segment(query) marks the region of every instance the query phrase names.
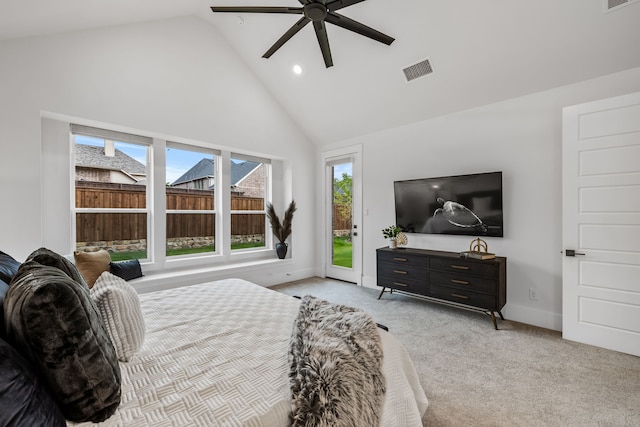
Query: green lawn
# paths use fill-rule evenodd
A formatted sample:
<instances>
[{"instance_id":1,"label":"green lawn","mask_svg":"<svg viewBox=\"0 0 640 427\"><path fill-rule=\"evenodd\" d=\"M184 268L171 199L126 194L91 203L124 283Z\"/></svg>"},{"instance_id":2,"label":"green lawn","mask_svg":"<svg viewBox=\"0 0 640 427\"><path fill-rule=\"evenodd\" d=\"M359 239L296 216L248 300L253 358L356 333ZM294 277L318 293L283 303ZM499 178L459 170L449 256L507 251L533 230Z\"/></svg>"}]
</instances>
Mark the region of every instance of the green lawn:
<instances>
[{"instance_id":1,"label":"green lawn","mask_svg":"<svg viewBox=\"0 0 640 427\"><path fill-rule=\"evenodd\" d=\"M352 268L352 244L350 240L345 235L340 237L334 237L333 246L333 265L345 267Z\"/></svg>"},{"instance_id":2,"label":"green lawn","mask_svg":"<svg viewBox=\"0 0 640 427\"><path fill-rule=\"evenodd\" d=\"M146 259L147 255L146 251L131 251L129 252L114 252L110 254L111 261L118 261L134 259Z\"/></svg>"},{"instance_id":3,"label":"green lawn","mask_svg":"<svg viewBox=\"0 0 640 427\"><path fill-rule=\"evenodd\" d=\"M167 256L172 256L193 254L209 252L214 252L214 246L204 246L206 247L192 248L180 248L172 249L167 251ZM144 259L148 256L146 251L131 251L129 252L115 252L111 253L111 261L117 261L135 259ZM264 247L264 244L259 242L251 242L249 243L241 243L232 245L231 250L242 249L258 247Z\"/></svg>"},{"instance_id":4,"label":"green lawn","mask_svg":"<svg viewBox=\"0 0 640 427\"><path fill-rule=\"evenodd\" d=\"M348 268L352 268L352 244L348 237L334 237L333 256L333 265L340 266ZM167 251L167 256L172 256L212 252L214 248L211 246L197 248L188 248L172 249ZM111 253L111 261L117 261L133 259L145 259L147 255L146 251L132 251L130 252L125 252ZM262 243L255 242L253 243L244 243L232 245L232 249L242 249L258 247L264 247Z\"/></svg>"}]
</instances>

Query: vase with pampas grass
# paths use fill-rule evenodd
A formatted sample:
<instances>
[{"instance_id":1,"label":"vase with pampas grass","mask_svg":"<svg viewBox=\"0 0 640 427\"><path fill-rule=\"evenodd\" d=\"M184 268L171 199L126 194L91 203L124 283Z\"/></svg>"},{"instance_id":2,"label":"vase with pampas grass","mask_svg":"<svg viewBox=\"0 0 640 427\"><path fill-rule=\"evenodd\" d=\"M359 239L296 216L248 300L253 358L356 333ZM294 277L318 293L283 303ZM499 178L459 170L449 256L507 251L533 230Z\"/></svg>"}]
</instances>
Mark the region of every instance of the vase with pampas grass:
<instances>
[{"instance_id":1,"label":"vase with pampas grass","mask_svg":"<svg viewBox=\"0 0 640 427\"><path fill-rule=\"evenodd\" d=\"M276 213L272 203L267 203L267 215L274 235L278 240L275 246L277 255L279 259L284 259L286 255L288 247L286 240L290 235L292 231L292 223L293 215L297 208L294 200L292 200L284 214L282 223L281 224L280 219Z\"/></svg>"}]
</instances>

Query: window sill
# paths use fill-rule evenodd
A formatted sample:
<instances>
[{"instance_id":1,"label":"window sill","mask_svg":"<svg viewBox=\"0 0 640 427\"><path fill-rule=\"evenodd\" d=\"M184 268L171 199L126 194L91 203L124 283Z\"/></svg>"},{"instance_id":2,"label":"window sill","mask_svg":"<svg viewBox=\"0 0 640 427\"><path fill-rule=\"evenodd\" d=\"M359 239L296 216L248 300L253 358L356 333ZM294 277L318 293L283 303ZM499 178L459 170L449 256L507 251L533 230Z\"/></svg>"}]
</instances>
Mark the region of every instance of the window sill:
<instances>
[{"instance_id":1,"label":"window sill","mask_svg":"<svg viewBox=\"0 0 640 427\"><path fill-rule=\"evenodd\" d=\"M198 269L202 267L206 268L218 266L223 267L228 264L234 265L240 263L258 263L265 260L273 260L276 256L275 249L262 248L258 249L233 251L227 254L213 253L167 257L163 262L142 261L143 271L147 271L151 274L168 270Z\"/></svg>"},{"instance_id":2,"label":"window sill","mask_svg":"<svg viewBox=\"0 0 640 427\"><path fill-rule=\"evenodd\" d=\"M249 270L256 270L273 267L279 265L291 264L294 261L290 258L281 260L281 259L274 258L242 262L221 264L213 266L184 268L156 271L144 272L144 276L140 278L134 279L128 282L140 293L145 293L190 285L225 277L225 278Z\"/></svg>"}]
</instances>

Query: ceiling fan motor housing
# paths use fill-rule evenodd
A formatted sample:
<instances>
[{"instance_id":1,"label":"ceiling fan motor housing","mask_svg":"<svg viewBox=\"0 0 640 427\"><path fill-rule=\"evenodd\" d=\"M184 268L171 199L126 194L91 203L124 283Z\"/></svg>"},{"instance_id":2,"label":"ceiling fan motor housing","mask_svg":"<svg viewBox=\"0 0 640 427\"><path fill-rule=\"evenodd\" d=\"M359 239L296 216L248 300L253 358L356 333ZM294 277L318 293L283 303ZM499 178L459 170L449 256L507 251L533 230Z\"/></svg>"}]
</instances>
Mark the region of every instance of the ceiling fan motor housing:
<instances>
[{"instance_id":1,"label":"ceiling fan motor housing","mask_svg":"<svg viewBox=\"0 0 640 427\"><path fill-rule=\"evenodd\" d=\"M313 21L323 21L327 15L327 10L326 6L320 3L309 3L304 6L304 16Z\"/></svg>"}]
</instances>

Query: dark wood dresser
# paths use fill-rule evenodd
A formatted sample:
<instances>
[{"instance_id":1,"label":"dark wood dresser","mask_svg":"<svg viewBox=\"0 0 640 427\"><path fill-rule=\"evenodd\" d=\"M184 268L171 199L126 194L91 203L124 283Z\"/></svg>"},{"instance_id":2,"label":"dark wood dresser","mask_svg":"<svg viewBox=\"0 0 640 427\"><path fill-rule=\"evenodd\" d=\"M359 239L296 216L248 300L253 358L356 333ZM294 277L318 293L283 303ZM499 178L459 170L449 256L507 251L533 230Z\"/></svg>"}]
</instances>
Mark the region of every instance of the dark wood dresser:
<instances>
[{"instance_id":1,"label":"dark wood dresser","mask_svg":"<svg viewBox=\"0 0 640 427\"><path fill-rule=\"evenodd\" d=\"M498 330L495 312L499 314L500 318L504 320L501 310L506 303L506 257L499 257L489 260L479 260L460 257L459 253L418 249L402 249L380 248L377 252L377 285L383 288L378 298L387 290L392 294L394 290L426 298L430 300L484 312L491 317L494 327Z\"/></svg>"}]
</instances>

